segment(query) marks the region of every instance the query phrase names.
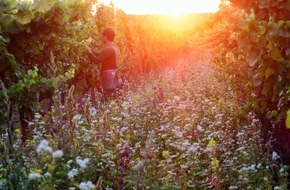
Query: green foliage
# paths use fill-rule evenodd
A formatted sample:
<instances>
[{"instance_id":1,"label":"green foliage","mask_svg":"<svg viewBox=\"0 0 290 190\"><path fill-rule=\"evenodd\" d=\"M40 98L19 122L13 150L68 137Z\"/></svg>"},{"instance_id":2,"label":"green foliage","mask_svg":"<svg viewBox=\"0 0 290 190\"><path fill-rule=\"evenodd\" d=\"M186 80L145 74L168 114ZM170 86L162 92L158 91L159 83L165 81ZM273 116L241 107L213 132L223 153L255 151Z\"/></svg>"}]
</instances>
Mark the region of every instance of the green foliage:
<instances>
[{"instance_id":1,"label":"green foliage","mask_svg":"<svg viewBox=\"0 0 290 190\"><path fill-rule=\"evenodd\" d=\"M286 5L289 1L251 1L246 3L237 1L230 1L234 4L226 6L219 14L224 15L231 13L231 17L224 20L230 27L225 27L223 32L229 33L229 38L225 40L220 53L213 62L216 68L218 68L223 77L228 78L229 82L235 89L241 93L241 97L250 102L251 106L263 117L267 118L271 126L270 129L265 122L263 130L267 133L271 130L277 137L278 143L280 147L289 147L289 142L283 137L283 134L277 134L282 131L286 131L285 121L290 104L290 93L289 89L290 83L289 50L290 38L289 27L290 22L289 18L290 12ZM282 155L288 155L285 151Z\"/></svg>"},{"instance_id":2,"label":"green foliage","mask_svg":"<svg viewBox=\"0 0 290 190\"><path fill-rule=\"evenodd\" d=\"M232 80L237 89L244 86L249 89L242 93L248 97L253 93L255 93L258 107L262 114L267 115L271 112L275 111L277 114L271 114L270 120L272 121L272 124L284 123L287 111L290 105L289 100L290 73L289 66L289 56L288 52L290 39L289 26L290 20L276 20L275 15L267 20L263 20L257 19L261 16L259 11L253 12L244 12L240 10L236 10L235 17L236 21L232 23L230 30L232 34L228 40L227 38L227 43L232 43L237 45L223 50L226 56L217 58L215 64L219 66L222 72L227 73L228 77ZM276 11L280 10L280 3L269 1L266 7L273 7L278 6ZM259 10L265 8L265 2L260 2Z\"/></svg>"},{"instance_id":3,"label":"green foliage","mask_svg":"<svg viewBox=\"0 0 290 190\"><path fill-rule=\"evenodd\" d=\"M1 6L0 57L1 62L0 71L1 76L0 80L4 83L9 100L15 111L24 109L26 120L32 117L29 113L40 110L39 104L42 99L50 99L54 88L65 88L71 85L69 82L76 74L88 72L88 79L95 79L90 75L94 74L91 70L91 63L87 61L85 53L85 47L89 42L90 32L95 29L90 13L91 1L87 1L79 3L71 1L39 0L32 3L15 1L1 1ZM2 101L3 97L3 90L0 93L1 100L0 105L1 112L8 112L8 109ZM0 123L15 122L1 118ZM18 119L14 117L14 120Z\"/></svg>"}]
</instances>

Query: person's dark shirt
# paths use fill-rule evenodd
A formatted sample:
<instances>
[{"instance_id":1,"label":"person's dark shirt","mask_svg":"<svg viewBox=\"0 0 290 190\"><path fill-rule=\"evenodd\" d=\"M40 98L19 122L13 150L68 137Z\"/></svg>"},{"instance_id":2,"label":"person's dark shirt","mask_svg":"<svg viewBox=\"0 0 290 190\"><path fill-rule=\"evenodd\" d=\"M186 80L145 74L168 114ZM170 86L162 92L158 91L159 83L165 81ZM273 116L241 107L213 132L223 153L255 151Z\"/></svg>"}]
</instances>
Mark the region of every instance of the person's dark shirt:
<instances>
[{"instance_id":1,"label":"person's dark shirt","mask_svg":"<svg viewBox=\"0 0 290 190\"><path fill-rule=\"evenodd\" d=\"M116 47L112 46L107 46L102 49L101 53L97 54L98 53L89 53L89 57L91 61L97 64L99 64L100 62L101 66L100 71L103 71L113 69L117 69L117 60L118 62L117 54L116 50L117 51Z\"/></svg>"}]
</instances>

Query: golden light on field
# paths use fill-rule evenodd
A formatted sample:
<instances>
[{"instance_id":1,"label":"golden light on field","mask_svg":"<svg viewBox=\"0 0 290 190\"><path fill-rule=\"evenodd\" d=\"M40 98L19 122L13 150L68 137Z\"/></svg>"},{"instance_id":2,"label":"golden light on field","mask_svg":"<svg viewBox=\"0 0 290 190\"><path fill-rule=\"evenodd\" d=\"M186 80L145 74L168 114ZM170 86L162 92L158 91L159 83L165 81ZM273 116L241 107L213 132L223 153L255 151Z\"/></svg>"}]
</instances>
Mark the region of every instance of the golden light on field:
<instances>
[{"instance_id":1,"label":"golden light on field","mask_svg":"<svg viewBox=\"0 0 290 190\"><path fill-rule=\"evenodd\" d=\"M122 9L125 13L130 14L160 14L175 15L179 15L191 13L202 13L217 12L219 8L220 0L112 0L112 1L113 2L116 7ZM100 0L97 2L101 2L107 4L108 4L111 0Z\"/></svg>"}]
</instances>

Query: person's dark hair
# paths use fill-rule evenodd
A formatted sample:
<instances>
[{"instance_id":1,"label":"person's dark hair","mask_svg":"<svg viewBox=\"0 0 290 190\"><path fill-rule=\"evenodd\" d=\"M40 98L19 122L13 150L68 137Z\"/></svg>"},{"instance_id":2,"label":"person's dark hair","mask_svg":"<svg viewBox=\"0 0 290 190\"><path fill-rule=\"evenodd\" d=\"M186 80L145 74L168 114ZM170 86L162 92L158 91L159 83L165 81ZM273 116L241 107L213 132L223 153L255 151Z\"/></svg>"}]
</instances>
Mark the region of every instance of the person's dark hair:
<instances>
[{"instance_id":1,"label":"person's dark hair","mask_svg":"<svg viewBox=\"0 0 290 190\"><path fill-rule=\"evenodd\" d=\"M104 36L105 36L109 39L107 40L114 41L115 33L113 29L111 28L106 28L105 30L104 28L103 35Z\"/></svg>"}]
</instances>

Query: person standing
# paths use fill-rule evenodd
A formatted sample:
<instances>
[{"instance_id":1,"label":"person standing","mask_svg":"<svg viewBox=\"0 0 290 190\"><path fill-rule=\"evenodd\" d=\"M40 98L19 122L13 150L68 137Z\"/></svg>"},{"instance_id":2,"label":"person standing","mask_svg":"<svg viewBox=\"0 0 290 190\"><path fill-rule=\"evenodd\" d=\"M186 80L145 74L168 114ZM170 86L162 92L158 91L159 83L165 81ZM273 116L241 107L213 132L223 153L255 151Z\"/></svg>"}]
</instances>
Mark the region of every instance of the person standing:
<instances>
[{"instance_id":1,"label":"person standing","mask_svg":"<svg viewBox=\"0 0 290 190\"><path fill-rule=\"evenodd\" d=\"M97 64L100 64L100 75L101 85L103 93L105 100L109 98L109 97L113 97L116 96L116 92L122 85L122 81L118 73L119 55L119 51L118 47L114 44L115 33L113 29L111 28L107 28L103 30L102 36L102 40L105 45L105 46L100 53L98 53L94 52L91 48L87 46L87 49L89 53L88 56L91 61Z\"/></svg>"}]
</instances>

